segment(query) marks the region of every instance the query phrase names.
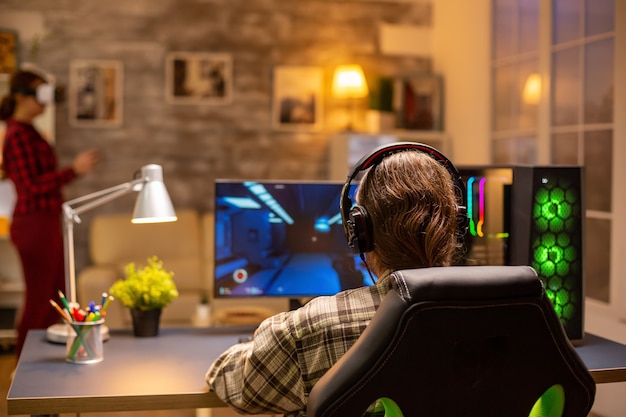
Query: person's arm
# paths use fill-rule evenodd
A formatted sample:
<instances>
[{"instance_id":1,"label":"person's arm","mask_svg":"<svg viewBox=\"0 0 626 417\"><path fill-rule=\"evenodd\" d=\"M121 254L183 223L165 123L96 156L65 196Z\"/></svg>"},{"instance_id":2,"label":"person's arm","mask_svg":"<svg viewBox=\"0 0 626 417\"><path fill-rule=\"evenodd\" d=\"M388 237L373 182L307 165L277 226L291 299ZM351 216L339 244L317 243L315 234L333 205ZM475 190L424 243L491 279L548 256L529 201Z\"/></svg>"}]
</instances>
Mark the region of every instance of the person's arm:
<instances>
[{"instance_id":1,"label":"person's arm","mask_svg":"<svg viewBox=\"0 0 626 417\"><path fill-rule=\"evenodd\" d=\"M222 354L211 366L206 375L207 382L213 391L228 405L244 413L277 413L282 414L304 409L306 402L302 378L296 355L296 347L285 319L289 313L283 313L265 320L258 328L252 341L235 345Z\"/></svg>"},{"instance_id":2,"label":"person's arm","mask_svg":"<svg viewBox=\"0 0 626 417\"><path fill-rule=\"evenodd\" d=\"M38 174L38 166L42 161L38 161L39 156L32 142L28 140L22 140L18 137L13 140L7 140L4 151L4 164L9 165L11 172L11 176L16 184L21 190L33 195L41 195L57 189L76 178L76 174L72 168L60 169ZM53 154L45 157L54 158ZM17 136L21 133L15 133Z\"/></svg>"}]
</instances>

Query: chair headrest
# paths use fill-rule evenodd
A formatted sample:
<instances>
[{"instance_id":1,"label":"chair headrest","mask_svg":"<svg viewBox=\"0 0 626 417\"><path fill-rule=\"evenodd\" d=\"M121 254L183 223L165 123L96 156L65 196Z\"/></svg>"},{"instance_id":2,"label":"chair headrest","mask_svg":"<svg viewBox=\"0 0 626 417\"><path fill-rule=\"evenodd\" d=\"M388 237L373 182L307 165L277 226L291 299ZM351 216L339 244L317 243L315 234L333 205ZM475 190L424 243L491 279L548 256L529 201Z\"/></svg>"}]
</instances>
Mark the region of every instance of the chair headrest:
<instances>
[{"instance_id":1,"label":"chair headrest","mask_svg":"<svg viewBox=\"0 0 626 417\"><path fill-rule=\"evenodd\" d=\"M497 298L521 297L525 296L542 297L544 290L543 285L535 270L529 266L450 266L450 267L410 269L395 271L392 275L392 285L406 302L415 303L426 300L431 301L444 300L481 300Z\"/></svg>"}]
</instances>

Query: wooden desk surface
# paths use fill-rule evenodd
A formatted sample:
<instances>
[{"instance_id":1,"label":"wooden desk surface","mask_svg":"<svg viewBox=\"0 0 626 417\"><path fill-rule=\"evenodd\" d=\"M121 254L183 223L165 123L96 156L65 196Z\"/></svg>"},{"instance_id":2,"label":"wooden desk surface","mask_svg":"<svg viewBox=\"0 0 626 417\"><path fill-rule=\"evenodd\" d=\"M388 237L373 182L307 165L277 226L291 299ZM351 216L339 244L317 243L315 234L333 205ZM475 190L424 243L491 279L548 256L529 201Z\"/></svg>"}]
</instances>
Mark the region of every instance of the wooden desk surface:
<instances>
[{"instance_id":1,"label":"wooden desk surface","mask_svg":"<svg viewBox=\"0 0 626 417\"><path fill-rule=\"evenodd\" d=\"M162 329L158 338L135 338L128 332L113 332L111 339L104 344L104 362L87 365L74 364L64 361L65 346L45 341L45 330L30 331L7 398L8 414L34 414L148 410L210 408L225 406L214 393L210 392L204 378L206 371L215 358L240 338L251 334L252 328L237 327L206 329ZM596 383L626 381L626 346L587 333L581 345L576 348L579 354L590 370Z\"/></svg>"},{"instance_id":2,"label":"wooden desk surface","mask_svg":"<svg viewBox=\"0 0 626 417\"><path fill-rule=\"evenodd\" d=\"M592 334L586 333L581 344L576 347L576 351L587 366L596 384L602 383L621 382L626 381L626 345L621 344Z\"/></svg>"},{"instance_id":3,"label":"wooden desk surface","mask_svg":"<svg viewBox=\"0 0 626 417\"><path fill-rule=\"evenodd\" d=\"M38 414L57 413L209 408L226 406L210 391L204 377L210 365L217 356L244 336L250 335L253 329L239 327L234 328L214 328L162 329L156 338L136 338L130 332L112 332L111 339L104 344L104 361L96 364L73 364L65 361L65 345L48 343L45 338L45 330L29 331L7 398L8 414Z\"/></svg>"}]
</instances>

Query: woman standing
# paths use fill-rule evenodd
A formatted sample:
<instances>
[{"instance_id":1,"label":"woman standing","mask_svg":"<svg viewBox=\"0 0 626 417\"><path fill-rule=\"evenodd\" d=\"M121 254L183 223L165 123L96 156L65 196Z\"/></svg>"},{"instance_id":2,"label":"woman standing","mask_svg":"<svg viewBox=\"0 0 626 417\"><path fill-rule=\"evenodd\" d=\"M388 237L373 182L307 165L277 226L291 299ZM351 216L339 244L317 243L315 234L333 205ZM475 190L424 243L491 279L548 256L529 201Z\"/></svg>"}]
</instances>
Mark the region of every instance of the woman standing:
<instances>
[{"instance_id":1,"label":"woman standing","mask_svg":"<svg viewBox=\"0 0 626 417\"><path fill-rule=\"evenodd\" d=\"M17 197L10 229L11 239L20 256L25 283L25 297L18 325L17 356L18 359L28 330L44 328L58 322L59 315L50 305L48 300L57 296L57 291L65 288L63 242L61 223L61 215L63 199L61 188L82 174L92 171L99 158L99 153L93 150L82 152L74 160L72 166L59 169L55 152L49 143L43 139L32 123L34 118L43 113L46 104L52 101L49 87L42 76L28 71L19 71L11 77L9 94L3 98L0 104L0 120L6 120L6 132L4 140L2 161L4 174L14 183Z\"/></svg>"}]
</instances>

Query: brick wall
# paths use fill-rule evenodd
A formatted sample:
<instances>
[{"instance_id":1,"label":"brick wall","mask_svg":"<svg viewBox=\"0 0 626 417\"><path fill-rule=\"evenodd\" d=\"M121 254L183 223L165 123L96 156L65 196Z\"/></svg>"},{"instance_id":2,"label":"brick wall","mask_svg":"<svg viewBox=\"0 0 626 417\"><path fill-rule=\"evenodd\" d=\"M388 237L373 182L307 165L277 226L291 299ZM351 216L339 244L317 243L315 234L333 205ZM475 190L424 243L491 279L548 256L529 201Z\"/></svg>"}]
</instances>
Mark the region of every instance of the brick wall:
<instances>
[{"instance_id":1,"label":"brick wall","mask_svg":"<svg viewBox=\"0 0 626 417\"><path fill-rule=\"evenodd\" d=\"M56 106L56 145L62 163L69 163L78 150L95 147L101 149L105 159L95 172L68 187L66 195L71 198L127 181L135 170L146 163L162 163L167 185L176 207L190 207L201 211L212 210L212 185L215 178L300 179L327 179L327 148L329 135L338 129L338 114L344 106L329 96L333 68L338 64L356 62L363 66L370 85L380 76L397 76L430 71L431 59L382 55L378 46L379 23L431 26L432 4L424 1L244 0L73 0L53 1L31 0L2 0L0 13L35 13L43 17L44 35L34 62L55 77L60 85L68 85L70 60L79 59L119 60L124 66L124 104L123 125L118 128L78 128L69 124L67 101ZM230 104L220 106L167 104L165 100L165 54L170 51L223 52L233 55L233 98ZM325 88L324 130L313 133L276 131L271 125L272 74L274 67L283 65L311 65L323 68ZM85 215L83 224L76 228L78 270L86 261L86 231L91 213ZM100 212L131 211L133 198L129 196L95 210ZM22 45L21 60L32 60L27 45Z\"/></svg>"}]
</instances>

